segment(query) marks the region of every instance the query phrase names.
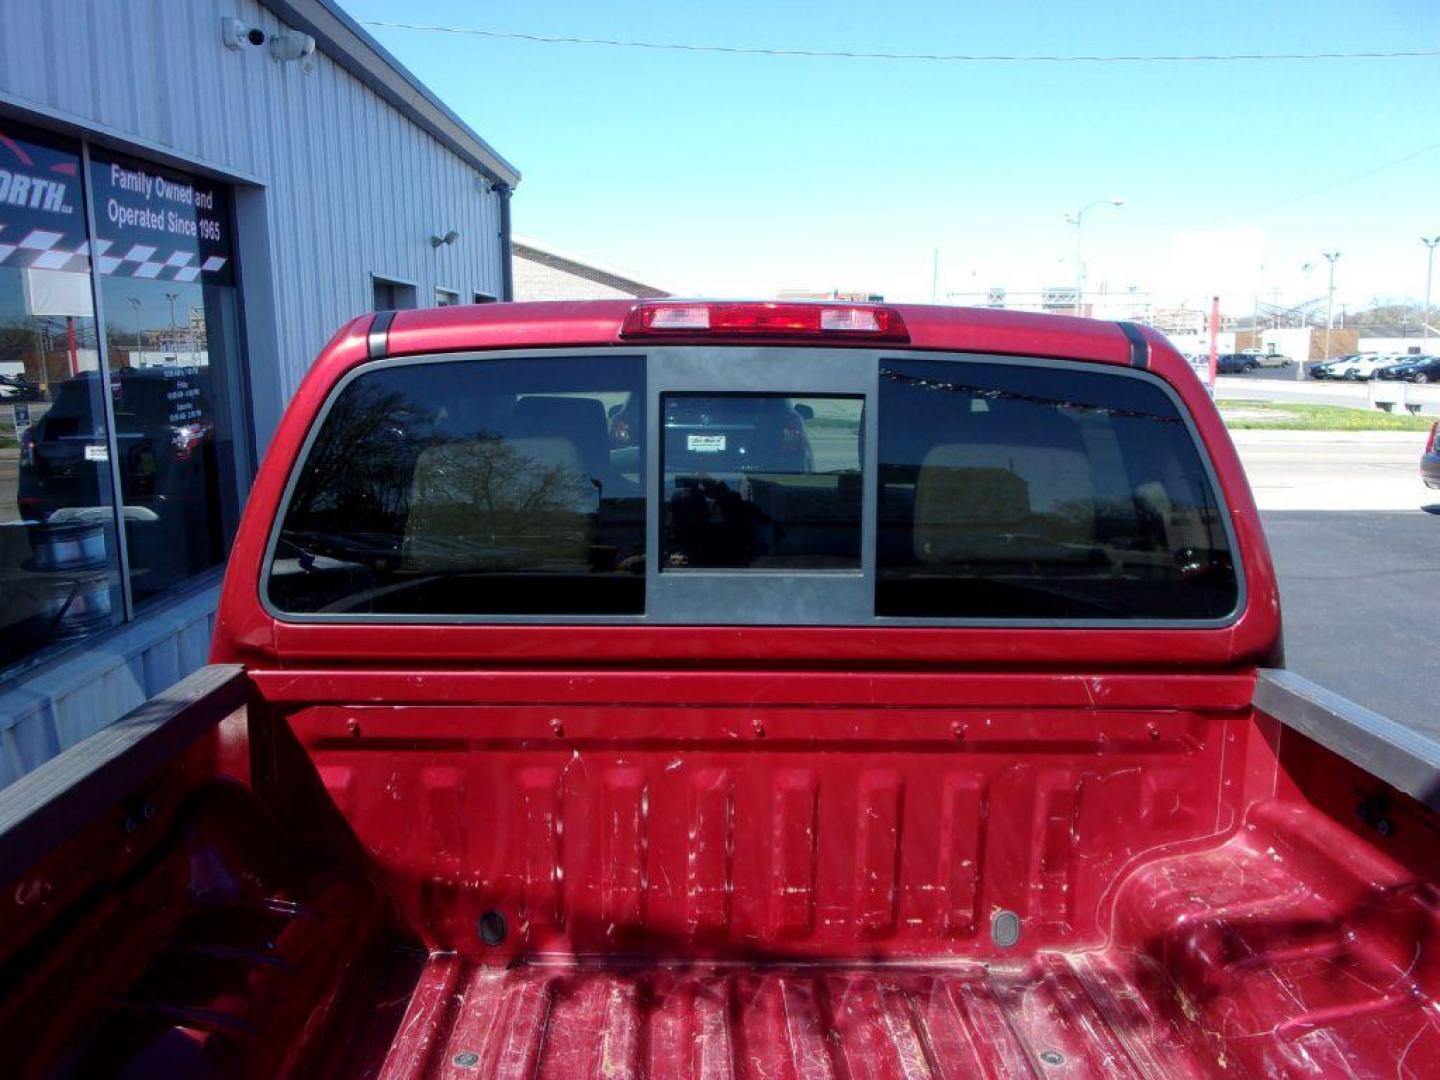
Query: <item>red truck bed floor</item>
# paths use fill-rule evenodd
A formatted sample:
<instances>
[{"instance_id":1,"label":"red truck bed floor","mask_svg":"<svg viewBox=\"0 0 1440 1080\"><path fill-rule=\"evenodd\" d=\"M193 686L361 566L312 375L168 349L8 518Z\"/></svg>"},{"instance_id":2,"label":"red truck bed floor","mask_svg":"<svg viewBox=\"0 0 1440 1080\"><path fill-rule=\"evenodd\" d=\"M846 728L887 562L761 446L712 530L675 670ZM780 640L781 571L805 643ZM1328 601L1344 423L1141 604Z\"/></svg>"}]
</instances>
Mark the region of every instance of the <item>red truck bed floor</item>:
<instances>
[{"instance_id":1,"label":"red truck bed floor","mask_svg":"<svg viewBox=\"0 0 1440 1080\"><path fill-rule=\"evenodd\" d=\"M1140 871L1120 897L1112 945L1089 952L1044 951L1007 963L826 964L795 966L534 963L505 970L475 966L451 954L434 954L425 965L380 1074L390 1080L414 1077L527 1077L620 1076L737 1078L1066 1077L1363 1076L1382 1062L1393 1077L1436 1075L1440 1043L1440 1013L1418 986L1428 951L1418 942L1404 967L1382 939L1433 918L1427 897L1401 885L1364 910L1340 913L1287 864L1309 857L1270 829L1305 828L1317 848L1340 839L1318 819L1299 821L1277 806L1228 843L1156 862Z\"/></svg>"}]
</instances>

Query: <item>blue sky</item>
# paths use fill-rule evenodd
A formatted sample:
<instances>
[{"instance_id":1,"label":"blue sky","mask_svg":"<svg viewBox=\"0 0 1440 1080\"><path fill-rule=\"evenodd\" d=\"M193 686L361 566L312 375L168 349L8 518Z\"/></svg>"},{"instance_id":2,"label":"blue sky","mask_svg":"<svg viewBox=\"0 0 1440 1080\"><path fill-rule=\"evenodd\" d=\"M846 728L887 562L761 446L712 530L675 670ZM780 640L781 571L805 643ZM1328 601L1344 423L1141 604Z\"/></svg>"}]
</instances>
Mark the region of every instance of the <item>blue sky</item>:
<instances>
[{"instance_id":1,"label":"blue sky","mask_svg":"<svg viewBox=\"0 0 1440 1080\"><path fill-rule=\"evenodd\" d=\"M505 41L368 27L378 39L525 174L514 203L515 230L694 294L765 295L784 287L877 290L898 301L930 299L933 249L940 249L940 293L962 294L1002 285L1015 294L1073 280L1074 230L1062 218L1080 204L1114 195L1126 206L1092 211L1084 230L1090 289L1140 286L1160 303L1201 302L1212 292L1247 310L1254 290L1289 303L1325 292L1323 249L1340 249L1336 295L1349 306L1422 294L1425 263L1418 236L1440 234L1440 149L1312 197L1296 198L1440 141L1440 58L1241 64L951 64L687 54ZM785 48L1069 54L1346 51L1440 48L1440 4L1434 0L1053 4L1023 2L723 4L636 2L491 5L448 0L342 0L353 17L534 33Z\"/></svg>"}]
</instances>

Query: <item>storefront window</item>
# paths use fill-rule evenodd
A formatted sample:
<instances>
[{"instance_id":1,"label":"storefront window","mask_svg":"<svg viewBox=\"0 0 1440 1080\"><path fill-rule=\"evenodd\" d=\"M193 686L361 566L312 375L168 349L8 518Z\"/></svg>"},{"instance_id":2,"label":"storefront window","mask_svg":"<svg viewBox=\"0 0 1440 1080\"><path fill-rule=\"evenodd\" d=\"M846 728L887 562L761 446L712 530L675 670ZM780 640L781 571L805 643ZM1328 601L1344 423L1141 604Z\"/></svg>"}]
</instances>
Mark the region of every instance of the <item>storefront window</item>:
<instances>
[{"instance_id":1,"label":"storefront window","mask_svg":"<svg viewBox=\"0 0 1440 1080\"><path fill-rule=\"evenodd\" d=\"M109 452L86 232L78 148L50 142L0 122L0 598L0 670L48 645L116 624L123 614Z\"/></svg>"},{"instance_id":2,"label":"storefront window","mask_svg":"<svg viewBox=\"0 0 1440 1080\"><path fill-rule=\"evenodd\" d=\"M94 155L85 189L80 147L0 121L0 599L0 675L45 648L115 625L132 608L222 562L238 507L239 351L228 192L221 187L149 165ZM87 197L95 232L87 235Z\"/></svg>"}]
</instances>

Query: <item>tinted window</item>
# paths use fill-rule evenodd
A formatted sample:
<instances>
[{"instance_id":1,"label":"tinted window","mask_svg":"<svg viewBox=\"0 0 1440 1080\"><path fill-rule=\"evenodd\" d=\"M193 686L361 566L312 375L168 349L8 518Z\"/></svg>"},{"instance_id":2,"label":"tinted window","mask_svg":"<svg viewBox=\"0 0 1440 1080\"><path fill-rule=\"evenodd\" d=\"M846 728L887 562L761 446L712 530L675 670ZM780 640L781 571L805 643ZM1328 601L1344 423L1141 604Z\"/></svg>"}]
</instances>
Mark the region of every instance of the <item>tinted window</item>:
<instances>
[{"instance_id":1,"label":"tinted window","mask_svg":"<svg viewBox=\"0 0 1440 1080\"><path fill-rule=\"evenodd\" d=\"M643 416L644 360L630 357L481 360L397 366L360 375L337 396L302 467L282 528L268 583L270 600L284 612L440 615L641 613L644 605L643 442L634 428L625 438L612 438L610 420L621 415Z\"/></svg>"},{"instance_id":2,"label":"tinted window","mask_svg":"<svg viewBox=\"0 0 1440 1080\"><path fill-rule=\"evenodd\" d=\"M879 406L879 517L876 612L885 616L1059 619L1209 619L1227 616L1237 604L1237 583L1218 507L1191 437L1172 399L1150 381L1126 375L1014 365L884 360L881 371Z\"/></svg>"},{"instance_id":3,"label":"tinted window","mask_svg":"<svg viewBox=\"0 0 1440 1080\"><path fill-rule=\"evenodd\" d=\"M769 395L666 394L662 396L664 497L662 569L733 568L806 570L859 568L861 506L860 441L863 400L843 397L793 398Z\"/></svg>"}]
</instances>

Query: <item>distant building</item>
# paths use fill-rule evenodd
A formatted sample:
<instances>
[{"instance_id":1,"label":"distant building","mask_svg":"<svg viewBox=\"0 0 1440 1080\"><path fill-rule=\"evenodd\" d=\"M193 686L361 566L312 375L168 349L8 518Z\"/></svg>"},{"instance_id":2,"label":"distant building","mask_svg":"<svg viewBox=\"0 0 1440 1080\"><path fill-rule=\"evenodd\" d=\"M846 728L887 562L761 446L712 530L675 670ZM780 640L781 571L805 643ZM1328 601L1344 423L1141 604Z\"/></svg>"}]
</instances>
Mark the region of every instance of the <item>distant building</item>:
<instances>
[{"instance_id":1,"label":"distant building","mask_svg":"<svg viewBox=\"0 0 1440 1080\"><path fill-rule=\"evenodd\" d=\"M558 249L530 238L516 237L512 241L512 269L515 300L578 300L644 298L662 298L674 295L670 290L641 281L629 273Z\"/></svg>"}]
</instances>

